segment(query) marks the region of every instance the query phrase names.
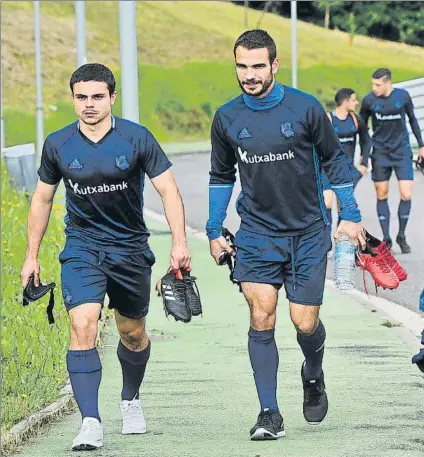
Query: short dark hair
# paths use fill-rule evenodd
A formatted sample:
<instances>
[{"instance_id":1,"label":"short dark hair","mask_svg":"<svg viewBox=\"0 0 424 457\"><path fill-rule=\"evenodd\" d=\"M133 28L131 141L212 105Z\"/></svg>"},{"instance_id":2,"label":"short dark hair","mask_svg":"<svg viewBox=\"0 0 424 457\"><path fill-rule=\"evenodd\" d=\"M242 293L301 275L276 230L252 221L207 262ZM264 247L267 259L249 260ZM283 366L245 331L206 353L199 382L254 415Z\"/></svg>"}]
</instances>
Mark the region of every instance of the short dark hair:
<instances>
[{"instance_id":1,"label":"short dark hair","mask_svg":"<svg viewBox=\"0 0 424 457\"><path fill-rule=\"evenodd\" d=\"M384 79L385 81L390 80L391 80L392 75L390 70L387 68L378 68L377 71L376 69L372 75L373 80L374 79Z\"/></svg>"},{"instance_id":2,"label":"short dark hair","mask_svg":"<svg viewBox=\"0 0 424 457\"><path fill-rule=\"evenodd\" d=\"M246 49L250 50L254 49L267 48L269 53L269 59L271 64L275 59L277 54L276 45L274 41L270 35L264 30L258 29L254 29L245 32L239 36L235 43L233 51L235 57L236 55L236 49L240 46Z\"/></svg>"},{"instance_id":3,"label":"short dark hair","mask_svg":"<svg viewBox=\"0 0 424 457\"><path fill-rule=\"evenodd\" d=\"M75 70L70 79L70 86L72 93L75 84L82 81L95 81L107 83L108 88L110 96L115 92L116 83L115 78L111 70L102 64L96 63L81 65L77 70Z\"/></svg>"},{"instance_id":4,"label":"short dark hair","mask_svg":"<svg viewBox=\"0 0 424 457\"><path fill-rule=\"evenodd\" d=\"M335 95L335 99L334 99L338 107L339 106L344 102L342 101L344 101L349 99L355 92L353 89L349 88L343 88L339 90L338 90L336 94Z\"/></svg>"}]
</instances>

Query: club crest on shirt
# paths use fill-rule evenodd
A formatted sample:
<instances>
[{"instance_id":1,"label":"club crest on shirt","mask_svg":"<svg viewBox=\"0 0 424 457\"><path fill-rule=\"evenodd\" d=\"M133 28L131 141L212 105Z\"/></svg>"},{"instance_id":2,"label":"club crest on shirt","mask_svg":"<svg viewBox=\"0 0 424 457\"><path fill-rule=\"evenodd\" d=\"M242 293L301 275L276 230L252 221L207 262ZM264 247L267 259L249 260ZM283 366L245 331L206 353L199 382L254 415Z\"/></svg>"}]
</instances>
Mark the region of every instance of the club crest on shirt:
<instances>
[{"instance_id":1,"label":"club crest on shirt","mask_svg":"<svg viewBox=\"0 0 424 457\"><path fill-rule=\"evenodd\" d=\"M121 155L116 157L116 167L123 171L124 171L130 168L130 164L129 164L126 156L125 155Z\"/></svg>"},{"instance_id":2,"label":"club crest on shirt","mask_svg":"<svg viewBox=\"0 0 424 457\"><path fill-rule=\"evenodd\" d=\"M400 101L398 99L395 103L395 107L399 109L403 106L402 105Z\"/></svg>"},{"instance_id":3,"label":"club crest on shirt","mask_svg":"<svg viewBox=\"0 0 424 457\"><path fill-rule=\"evenodd\" d=\"M290 138L295 136L295 134L293 128L293 124L290 122L285 122L281 124L281 132L286 138Z\"/></svg>"}]
</instances>

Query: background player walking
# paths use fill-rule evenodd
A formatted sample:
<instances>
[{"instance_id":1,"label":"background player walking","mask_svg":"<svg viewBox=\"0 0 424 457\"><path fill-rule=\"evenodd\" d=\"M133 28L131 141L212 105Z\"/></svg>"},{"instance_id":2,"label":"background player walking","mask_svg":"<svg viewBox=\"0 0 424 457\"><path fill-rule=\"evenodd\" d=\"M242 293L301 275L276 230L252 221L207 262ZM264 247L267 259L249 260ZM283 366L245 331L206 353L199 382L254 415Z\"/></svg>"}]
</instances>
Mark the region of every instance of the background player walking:
<instances>
[{"instance_id":1,"label":"background player walking","mask_svg":"<svg viewBox=\"0 0 424 457\"><path fill-rule=\"evenodd\" d=\"M367 127L359 115L354 113L359 104L354 90L350 88L341 88L335 95L335 100L337 107L332 111L327 114L342 145L344 151L350 163L354 189L367 170L370 151L371 149L371 141ZM328 218L331 224L332 218L332 210L334 193L325 172L322 172L322 177L324 193L324 199L327 210ZM357 141L357 137L359 137L360 151L360 159L358 167L354 166L355 152Z\"/></svg>"},{"instance_id":2,"label":"background player walking","mask_svg":"<svg viewBox=\"0 0 424 457\"><path fill-rule=\"evenodd\" d=\"M424 158L424 144L417 119L414 114L413 103L409 94L406 90L392 87L390 70L386 68L379 68L372 74L372 84L373 90L363 99L360 114L367 126L371 116L373 133L372 138L372 178L375 184L377 196L377 212L384 238L389 248L392 244L390 233L390 212L388 203L389 181L393 170L399 182L399 189L401 198L398 209L399 229L396 241L400 246L402 253L409 253L411 249L406 240L405 231L410 214L411 207L413 176L413 156L406 124L406 116L408 116L411 128L417 140L419 148L419 156Z\"/></svg>"}]
</instances>

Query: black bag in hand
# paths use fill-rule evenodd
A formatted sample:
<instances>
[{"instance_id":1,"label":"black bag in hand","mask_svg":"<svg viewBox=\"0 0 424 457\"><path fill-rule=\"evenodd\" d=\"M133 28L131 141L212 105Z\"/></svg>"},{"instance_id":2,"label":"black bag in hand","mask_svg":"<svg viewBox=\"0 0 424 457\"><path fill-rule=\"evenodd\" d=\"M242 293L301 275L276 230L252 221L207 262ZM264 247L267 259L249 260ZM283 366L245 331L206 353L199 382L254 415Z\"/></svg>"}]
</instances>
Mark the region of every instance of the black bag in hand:
<instances>
[{"instance_id":1,"label":"black bag in hand","mask_svg":"<svg viewBox=\"0 0 424 457\"><path fill-rule=\"evenodd\" d=\"M23 291L23 306L27 306L31 302L37 301L45 295L50 291L50 297L48 306L46 310L47 315L49 324L53 324L55 322L53 314L54 302L54 288L56 287L56 283L42 284L41 281L38 287L35 286L34 281L34 275L32 274L29 278L28 282Z\"/></svg>"}]
</instances>

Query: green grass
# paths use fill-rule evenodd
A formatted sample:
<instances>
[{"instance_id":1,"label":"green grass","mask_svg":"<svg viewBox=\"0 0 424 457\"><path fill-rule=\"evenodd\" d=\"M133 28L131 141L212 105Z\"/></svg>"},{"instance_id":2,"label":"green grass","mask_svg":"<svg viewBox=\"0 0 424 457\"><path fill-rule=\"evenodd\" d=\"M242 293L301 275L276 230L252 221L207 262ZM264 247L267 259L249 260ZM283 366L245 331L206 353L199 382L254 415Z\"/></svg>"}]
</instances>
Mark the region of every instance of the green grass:
<instances>
[{"instance_id":1,"label":"green grass","mask_svg":"<svg viewBox=\"0 0 424 457\"><path fill-rule=\"evenodd\" d=\"M2 410L1 433L10 428L13 424L54 400L67 378L65 358L69 336L66 312L62 304L60 289L60 272L57 261L57 257L63 245L64 239L62 224L63 207L58 200L54 205L49 227L43 242L40 255L41 275L43 282L55 281L58 286L56 290L56 305L54 312L56 323L50 327L45 312L50 294L38 302L32 303L27 307L22 307L22 290L20 278L20 270L24 259L26 246L26 219L28 204L25 197L11 189L5 169L2 163L1 182L1 202L2 224L1 249L2 264L1 277L1 296L2 300L1 319Z\"/></svg>"},{"instance_id":2,"label":"green grass","mask_svg":"<svg viewBox=\"0 0 424 457\"><path fill-rule=\"evenodd\" d=\"M233 69L232 47L234 40L244 29L244 10L227 2L137 2L137 25L138 29L140 121L150 129L160 141L171 141L207 139L213 114L219 106L239 93ZM299 87L316 95L330 109L335 90L341 87L353 86L360 97L370 90L370 75L377 66L387 66L391 68L396 81L422 76L424 72L424 51L420 48L358 36L351 47L346 34L299 22L298 27L299 53ZM5 125L6 141L8 145L35 141L35 99L34 76L33 21L31 2L19 1L2 1L2 38ZM45 111L45 135L75 120L69 96L68 80L75 67L74 2L42 2L43 88ZM89 61L100 61L111 67L117 77L119 90L120 73L118 15L118 2L87 2L87 52ZM290 20L271 14L266 14L260 27L266 28L276 40L281 66L278 78L281 83L291 84ZM249 28L255 27L261 12L249 10ZM114 113L120 115L120 99ZM58 107L54 112L50 106Z\"/></svg>"},{"instance_id":3,"label":"green grass","mask_svg":"<svg viewBox=\"0 0 424 457\"><path fill-rule=\"evenodd\" d=\"M164 69L160 67L148 65L139 65L139 94L140 122L149 127L159 141L178 141L202 139L208 138L211 123L215 110L223 103L234 97L238 90L233 68L231 64L206 63L190 63L181 67ZM299 84L305 90L317 96L328 108L332 108L334 93L339 87L337 80L342 80L345 86L355 87L360 98L369 91L368 77L373 67L360 68L317 66L299 70ZM5 131L7 144L35 142L35 117L17 110L5 110ZM66 125L74 121L75 117L71 103L62 102L55 105L55 111L51 111L45 118L45 135ZM278 75L278 80L283 83L290 83L290 69L281 68ZM412 70L394 69L401 79L408 79L417 76ZM118 116L122 113L119 99L113 112ZM119 81L120 72L116 72ZM208 75L207 80L203 75Z\"/></svg>"}]
</instances>

